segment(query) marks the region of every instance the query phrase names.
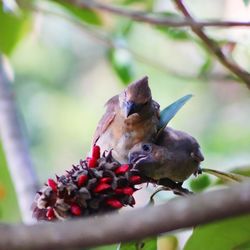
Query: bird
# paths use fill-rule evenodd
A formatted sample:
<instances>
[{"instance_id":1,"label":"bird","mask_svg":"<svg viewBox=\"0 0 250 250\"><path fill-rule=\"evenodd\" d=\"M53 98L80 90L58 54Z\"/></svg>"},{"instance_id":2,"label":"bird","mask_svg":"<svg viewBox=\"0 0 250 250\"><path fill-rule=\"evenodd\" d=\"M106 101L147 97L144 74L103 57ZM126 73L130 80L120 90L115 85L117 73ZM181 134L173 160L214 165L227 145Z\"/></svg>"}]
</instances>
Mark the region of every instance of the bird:
<instances>
[{"instance_id":1,"label":"bird","mask_svg":"<svg viewBox=\"0 0 250 250\"><path fill-rule=\"evenodd\" d=\"M161 134L161 136L154 143L148 142L141 142L135 145L129 152L129 163L133 164L135 169L137 169L141 174L158 182L167 179L180 185L193 174L197 174L201 173L200 163L205 159L201 151L199 144L195 138L185 132L168 127L166 127Z\"/></svg>"},{"instance_id":2,"label":"bird","mask_svg":"<svg viewBox=\"0 0 250 250\"><path fill-rule=\"evenodd\" d=\"M160 105L152 99L152 94L148 82L148 77L146 76L131 84L119 94L109 99L105 105L106 111L99 122L93 137L92 145L98 145L101 149L102 153L106 151L112 150L112 154L115 159L121 163L127 163L129 150L136 144L140 143L142 141L153 141L153 139L156 135L158 129L160 116Z\"/></svg>"}]
</instances>

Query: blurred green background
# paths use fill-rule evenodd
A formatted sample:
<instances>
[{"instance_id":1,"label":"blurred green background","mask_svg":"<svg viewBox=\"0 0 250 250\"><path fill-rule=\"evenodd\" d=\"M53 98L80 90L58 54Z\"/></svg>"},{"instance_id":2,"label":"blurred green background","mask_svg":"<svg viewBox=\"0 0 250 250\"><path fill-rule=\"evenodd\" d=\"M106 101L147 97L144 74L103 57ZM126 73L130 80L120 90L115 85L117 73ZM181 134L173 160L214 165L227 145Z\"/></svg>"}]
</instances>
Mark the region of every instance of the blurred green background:
<instances>
[{"instance_id":1,"label":"blurred green background","mask_svg":"<svg viewBox=\"0 0 250 250\"><path fill-rule=\"evenodd\" d=\"M56 4L61 1L34 1L34 6L21 6L17 13L2 10L4 1L0 6L0 50L8 56L15 75L14 88L24 130L29 141L31 154L41 183L56 173L62 174L81 158L85 157L90 148L91 140L97 123L104 111L103 105L109 98L123 90L127 84L147 74L154 99L164 107L184 95L191 93L195 95L176 116L171 122L170 126L191 133L200 143L205 159L202 166L221 170L227 170L243 166L250 166L250 105L249 90L230 75L211 55L200 41L187 29L159 28L102 12L78 12L64 5ZM245 28L234 28L230 29L208 28L207 33L217 40L225 52L247 70L250 71L250 30ZM237 20L249 20L250 8L245 6L242 1L232 0L208 1L188 0L184 2L199 19L211 18ZM11 222L20 221L15 195L7 169L4 154L0 149L0 220ZM170 1L115 1L102 1L102 2L118 4L135 9L161 12L165 15L175 16L177 12Z\"/></svg>"}]
</instances>

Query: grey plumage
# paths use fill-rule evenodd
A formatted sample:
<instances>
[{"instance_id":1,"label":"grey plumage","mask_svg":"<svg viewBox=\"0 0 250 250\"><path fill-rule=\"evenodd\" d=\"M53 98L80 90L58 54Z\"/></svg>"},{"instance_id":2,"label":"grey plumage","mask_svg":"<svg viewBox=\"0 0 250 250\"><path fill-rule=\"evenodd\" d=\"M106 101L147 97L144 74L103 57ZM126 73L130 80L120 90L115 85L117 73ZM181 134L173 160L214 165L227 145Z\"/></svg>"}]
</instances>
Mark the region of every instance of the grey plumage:
<instances>
[{"instance_id":1,"label":"grey plumage","mask_svg":"<svg viewBox=\"0 0 250 250\"><path fill-rule=\"evenodd\" d=\"M129 157L130 162L135 164L136 168L138 168L144 175L153 179L158 180L165 178L168 178L173 181L178 182L183 182L191 175L199 172L200 162L204 160L204 158L201 152L200 147L196 139L188 134L182 131L176 130L170 127L166 127L161 135L155 143L142 142L136 145L130 150Z\"/></svg>"}]
</instances>

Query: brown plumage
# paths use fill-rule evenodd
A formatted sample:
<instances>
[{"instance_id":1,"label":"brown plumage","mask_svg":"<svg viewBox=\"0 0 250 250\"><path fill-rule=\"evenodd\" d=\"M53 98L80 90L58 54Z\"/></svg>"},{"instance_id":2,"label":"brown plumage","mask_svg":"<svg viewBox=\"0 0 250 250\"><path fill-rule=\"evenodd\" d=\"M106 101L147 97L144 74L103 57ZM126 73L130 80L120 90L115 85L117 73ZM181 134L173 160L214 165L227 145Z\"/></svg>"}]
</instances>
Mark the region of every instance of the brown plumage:
<instances>
[{"instance_id":1,"label":"brown plumage","mask_svg":"<svg viewBox=\"0 0 250 250\"><path fill-rule=\"evenodd\" d=\"M198 143L195 138L186 133L181 131L175 130L167 126L165 129L156 143L156 144L146 142L142 142L136 145L130 150L129 157L130 162L136 165L136 168L140 170L145 176L156 180L167 178L175 182L182 182L186 180L190 175L194 174L199 173L200 169L199 167L200 163L204 158L200 150L200 147Z\"/></svg>"},{"instance_id":2,"label":"brown plumage","mask_svg":"<svg viewBox=\"0 0 250 250\"><path fill-rule=\"evenodd\" d=\"M93 144L96 144L100 146L102 151L113 149L113 155L115 159L122 163L126 163L128 160L128 152L134 145L142 141L150 141L156 134L159 121L159 104L152 100L151 91L148 85L148 78L145 77L130 85L121 93L111 98L106 104L106 112L100 120L94 135Z\"/></svg>"}]
</instances>

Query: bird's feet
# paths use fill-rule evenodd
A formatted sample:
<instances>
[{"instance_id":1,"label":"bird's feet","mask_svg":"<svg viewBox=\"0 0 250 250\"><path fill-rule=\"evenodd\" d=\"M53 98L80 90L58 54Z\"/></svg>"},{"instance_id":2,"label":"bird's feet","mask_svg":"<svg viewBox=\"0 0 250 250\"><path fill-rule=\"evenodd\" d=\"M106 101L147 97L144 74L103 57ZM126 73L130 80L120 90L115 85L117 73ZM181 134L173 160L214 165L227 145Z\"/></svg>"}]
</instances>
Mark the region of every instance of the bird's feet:
<instances>
[{"instance_id":1,"label":"bird's feet","mask_svg":"<svg viewBox=\"0 0 250 250\"><path fill-rule=\"evenodd\" d=\"M192 194L192 192L187 189L182 187L183 182L181 182L177 183L167 178L163 178L165 179L161 179L158 181L158 185L162 185L163 186L161 190L166 190L171 191L175 194L177 195L186 196Z\"/></svg>"}]
</instances>

